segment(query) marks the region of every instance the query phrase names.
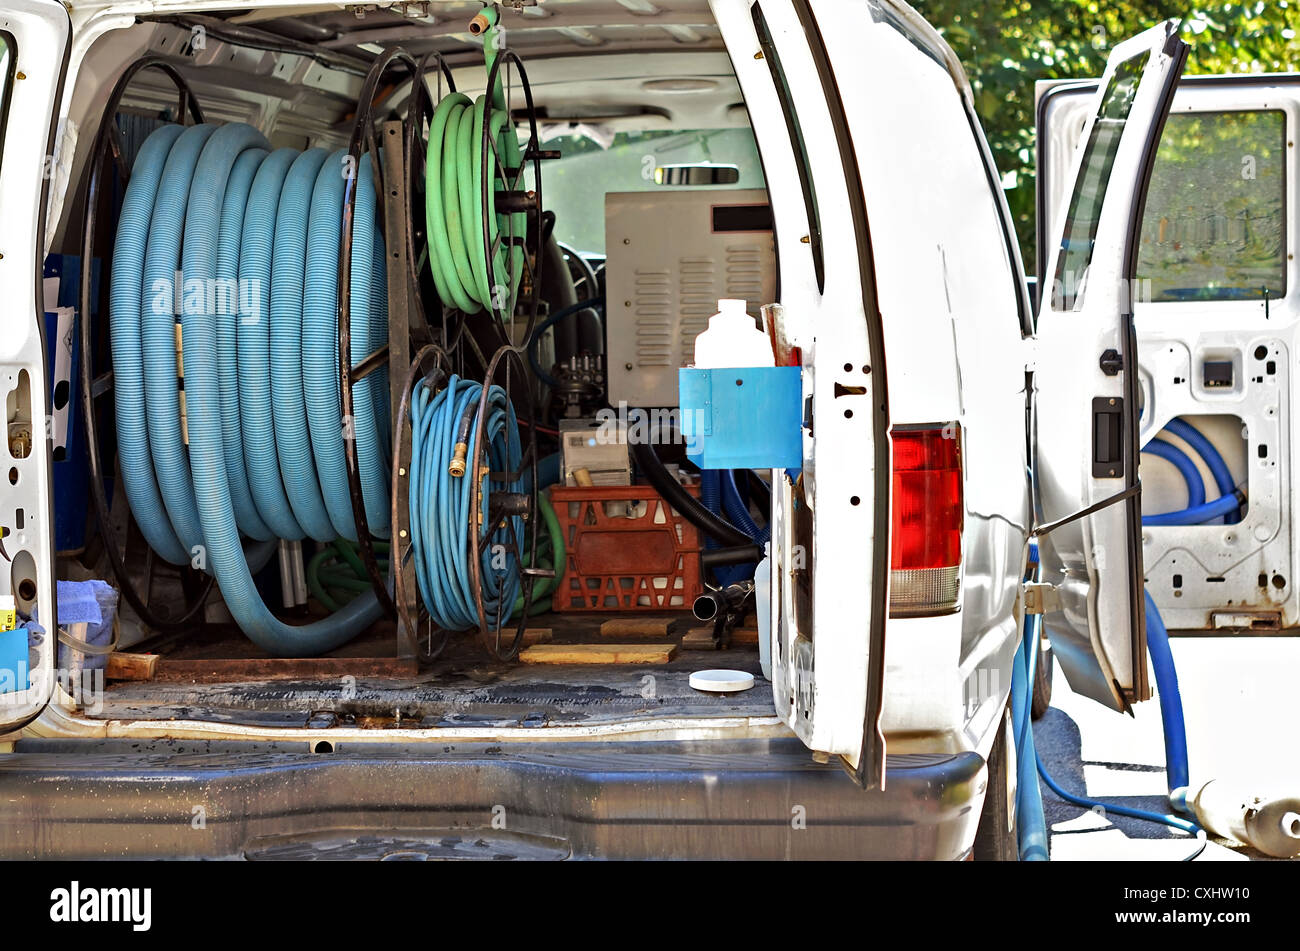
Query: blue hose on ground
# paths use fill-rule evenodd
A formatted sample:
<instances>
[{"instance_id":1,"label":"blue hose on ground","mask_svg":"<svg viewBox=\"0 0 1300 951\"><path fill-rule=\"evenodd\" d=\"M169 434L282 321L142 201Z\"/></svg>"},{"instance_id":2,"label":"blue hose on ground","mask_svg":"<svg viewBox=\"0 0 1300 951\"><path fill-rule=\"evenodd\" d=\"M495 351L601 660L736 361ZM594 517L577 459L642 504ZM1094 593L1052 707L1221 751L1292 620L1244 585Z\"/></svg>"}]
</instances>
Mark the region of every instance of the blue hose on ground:
<instances>
[{"instance_id":1,"label":"blue hose on ground","mask_svg":"<svg viewBox=\"0 0 1300 951\"><path fill-rule=\"evenodd\" d=\"M472 586L469 531L471 491L481 491L481 512L489 513L493 492L523 493L526 483L521 473L507 481L494 481L485 471L476 489L474 478L450 473L466 415L474 414L467 433L467 444L474 445L478 424L476 416L483 385L451 375L443 389L434 394L426 380L419 383L413 393L411 413L412 437L410 512L412 551L420 594L434 622L445 630L463 630L478 626L477 604ZM480 569L482 599L489 622L501 623L510 617L520 589L520 574L515 545L522 547L523 521L512 515L491 533L482 550ZM522 452L514 410L502 388L494 385L491 389L482 438L487 444L490 472L519 473ZM470 459L470 472L478 463Z\"/></svg>"},{"instance_id":2,"label":"blue hose on ground","mask_svg":"<svg viewBox=\"0 0 1300 951\"><path fill-rule=\"evenodd\" d=\"M1023 861L1045 861L1049 859L1047 830L1036 770L1037 755L1034 743L1031 715L1033 686L1037 663L1039 615L1029 615L1025 621L1025 633L1015 655L1011 691L1013 730L1015 734L1017 778L1016 805L1019 857Z\"/></svg>"},{"instance_id":3,"label":"blue hose on ground","mask_svg":"<svg viewBox=\"0 0 1300 951\"><path fill-rule=\"evenodd\" d=\"M356 438L365 508L375 535L387 534L387 479L383 470L386 397L362 380L346 432L338 392L337 271L342 204L340 154L275 150L247 124L221 126L163 127L145 141L133 170L115 243L110 314L118 430L124 487L137 521L154 551L173 564L200 563L213 573L234 619L252 640L272 654L302 656L329 651L357 634L380 616L374 593L364 595L327 619L299 627L282 623L267 609L254 583L240 536L272 544L274 539L354 537L353 521L336 507L347 492L341 440ZM373 167L368 155L359 166L351 289L353 353L380 344L386 278L374 213ZM179 300L181 377L178 381L177 304Z\"/></svg>"},{"instance_id":4,"label":"blue hose on ground","mask_svg":"<svg viewBox=\"0 0 1300 951\"><path fill-rule=\"evenodd\" d=\"M1029 699L1037 665L1037 651L1041 633L1042 615L1028 615L1025 620L1023 639L1017 650L1012 680L1013 727L1017 746L1017 811L1021 860L1045 859L1047 855L1047 836L1037 776L1062 800L1086 809L1099 807L1109 813L1163 824L1196 835L1201 828L1194 820L1134 808L1075 795L1064 790L1051 776L1033 744ZM1185 727L1175 668L1166 630L1150 594L1145 594L1145 606L1149 649L1157 680L1166 750L1166 770L1171 805L1178 811L1187 811L1188 766ZM1037 577L1038 554L1036 545L1031 545L1030 554L1033 576Z\"/></svg>"},{"instance_id":5,"label":"blue hose on ground","mask_svg":"<svg viewBox=\"0 0 1300 951\"><path fill-rule=\"evenodd\" d=\"M1148 651L1152 661L1160 704L1166 755L1166 769L1170 801L1177 811L1188 812L1187 800L1189 780L1188 756L1184 717L1176 670L1167 631L1154 601L1148 592L1144 592Z\"/></svg>"}]
</instances>

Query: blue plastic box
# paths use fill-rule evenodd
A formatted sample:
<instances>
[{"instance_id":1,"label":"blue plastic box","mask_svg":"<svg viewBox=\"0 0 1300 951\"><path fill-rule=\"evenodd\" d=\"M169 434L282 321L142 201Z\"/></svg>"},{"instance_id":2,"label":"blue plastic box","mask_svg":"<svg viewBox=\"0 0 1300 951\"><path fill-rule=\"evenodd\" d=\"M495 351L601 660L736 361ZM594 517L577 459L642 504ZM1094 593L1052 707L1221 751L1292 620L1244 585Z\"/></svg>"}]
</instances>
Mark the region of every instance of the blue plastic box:
<instances>
[{"instance_id":1,"label":"blue plastic box","mask_svg":"<svg viewBox=\"0 0 1300 951\"><path fill-rule=\"evenodd\" d=\"M20 692L28 689L30 683L28 632L26 628L21 626L13 630L0 632L0 671L5 671L0 676L0 693Z\"/></svg>"},{"instance_id":2,"label":"blue plastic box","mask_svg":"<svg viewBox=\"0 0 1300 951\"><path fill-rule=\"evenodd\" d=\"M682 432L686 440L688 458L702 469L737 469L800 468L802 464L802 411L801 368L796 366L703 369L679 368L679 400Z\"/></svg>"}]
</instances>

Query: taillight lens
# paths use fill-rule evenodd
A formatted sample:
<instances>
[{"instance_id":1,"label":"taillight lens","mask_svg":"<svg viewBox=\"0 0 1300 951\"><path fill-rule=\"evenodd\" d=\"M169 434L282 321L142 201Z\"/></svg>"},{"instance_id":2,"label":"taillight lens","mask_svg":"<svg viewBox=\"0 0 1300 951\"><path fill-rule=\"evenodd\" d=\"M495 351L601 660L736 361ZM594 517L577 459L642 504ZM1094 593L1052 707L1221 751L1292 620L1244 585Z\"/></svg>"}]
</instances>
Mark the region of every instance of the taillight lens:
<instances>
[{"instance_id":1,"label":"taillight lens","mask_svg":"<svg viewBox=\"0 0 1300 951\"><path fill-rule=\"evenodd\" d=\"M891 565L891 616L911 616L946 613L956 610L960 585L963 515L964 510L961 435L960 425L954 424L895 429L892 434L893 451Z\"/></svg>"}]
</instances>

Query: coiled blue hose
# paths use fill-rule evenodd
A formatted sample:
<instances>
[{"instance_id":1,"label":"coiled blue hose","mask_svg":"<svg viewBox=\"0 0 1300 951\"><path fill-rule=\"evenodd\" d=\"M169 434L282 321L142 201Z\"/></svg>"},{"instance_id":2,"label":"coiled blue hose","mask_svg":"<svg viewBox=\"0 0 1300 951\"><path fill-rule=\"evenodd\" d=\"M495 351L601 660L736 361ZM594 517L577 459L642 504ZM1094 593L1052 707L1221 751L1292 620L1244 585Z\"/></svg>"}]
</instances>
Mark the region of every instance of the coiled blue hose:
<instances>
[{"instance_id":1,"label":"coiled blue hose","mask_svg":"<svg viewBox=\"0 0 1300 951\"><path fill-rule=\"evenodd\" d=\"M1221 497L1235 496L1236 488L1230 469L1216 448L1201 432L1181 418L1175 418L1166 425L1165 430L1184 440L1208 465ZM1230 523L1241 521L1239 516L1228 515L1224 522Z\"/></svg>"},{"instance_id":2,"label":"coiled blue hose","mask_svg":"<svg viewBox=\"0 0 1300 951\"><path fill-rule=\"evenodd\" d=\"M195 561L213 572L234 619L250 638L272 654L302 656L328 651L359 633L380 615L373 592L358 598L329 618L300 627L283 624L261 602L240 537L332 540L340 534L354 541L342 440L356 439L367 518L376 535L387 534L386 404L377 374L357 385L354 420L342 420L338 377L337 282L343 175L352 173L341 152L276 150L251 126L235 123L223 126L163 127L144 142L128 185L114 250L110 314L119 446L125 491L136 519L154 551L173 564ZM381 343L386 333L386 285L381 236L375 227L373 165L367 155L360 164L354 227L351 327L354 361ZM181 358L178 379L177 312Z\"/></svg>"},{"instance_id":3,"label":"coiled blue hose","mask_svg":"<svg viewBox=\"0 0 1300 951\"><path fill-rule=\"evenodd\" d=\"M413 553L420 593L433 621L442 629L463 630L478 626L478 613L471 579L469 529L474 461L466 475L456 476L449 472L463 420L476 413L484 385L452 375L444 388L435 393L427 381L419 381L412 395L412 445L409 510ZM494 481L486 471L478 481L483 517L490 511L492 492L523 492L526 484L520 470L522 453L514 410L501 386L490 387L483 436L488 446L488 462L492 472L513 474L511 478ZM515 545L524 537L522 519L512 515L490 532L480 563L481 589L485 613L490 622L508 620L520 590L519 568ZM473 445L479 425L476 418L469 424L467 444Z\"/></svg>"},{"instance_id":4,"label":"coiled blue hose","mask_svg":"<svg viewBox=\"0 0 1300 951\"><path fill-rule=\"evenodd\" d=\"M1187 508L1174 512L1143 515L1143 525L1186 525L1203 524L1221 518L1227 523L1235 523L1241 520L1240 508L1244 499L1237 490L1228 466L1212 443L1198 430L1180 417L1169 421L1164 430L1182 439L1206 462L1220 494L1218 498L1205 503L1204 483L1199 470L1188 456L1171 444L1156 438L1142 448L1142 452L1165 458L1178 468L1187 485L1189 500Z\"/></svg>"},{"instance_id":5,"label":"coiled blue hose","mask_svg":"<svg viewBox=\"0 0 1300 951\"><path fill-rule=\"evenodd\" d=\"M1169 442L1156 438L1143 447L1143 452L1167 460L1176 467L1185 480L1188 494L1188 502L1186 508L1190 509L1202 505L1205 501L1205 491L1200 473L1195 464L1188 455Z\"/></svg>"}]
</instances>

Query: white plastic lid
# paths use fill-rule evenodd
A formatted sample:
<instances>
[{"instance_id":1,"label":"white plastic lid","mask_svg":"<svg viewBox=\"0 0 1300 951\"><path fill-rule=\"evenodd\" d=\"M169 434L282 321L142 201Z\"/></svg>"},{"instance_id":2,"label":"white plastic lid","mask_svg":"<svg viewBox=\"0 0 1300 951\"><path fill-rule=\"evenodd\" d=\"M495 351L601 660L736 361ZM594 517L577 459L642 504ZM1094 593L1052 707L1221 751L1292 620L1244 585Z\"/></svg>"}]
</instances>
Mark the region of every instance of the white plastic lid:
<instances>
[{"instance_id":1,"label":"white plastic lid","mask_svg":"<svg viewBox=\"0 0 1300 951\"><path fill-rule=\"evenodd\" d=\"M749 689L754 686L755 680L753 675L744 671L724 669L711 669L692 673L689 678L689 685L698 690L710 692L735 692Z\"/></svg>"}]
</instances>

